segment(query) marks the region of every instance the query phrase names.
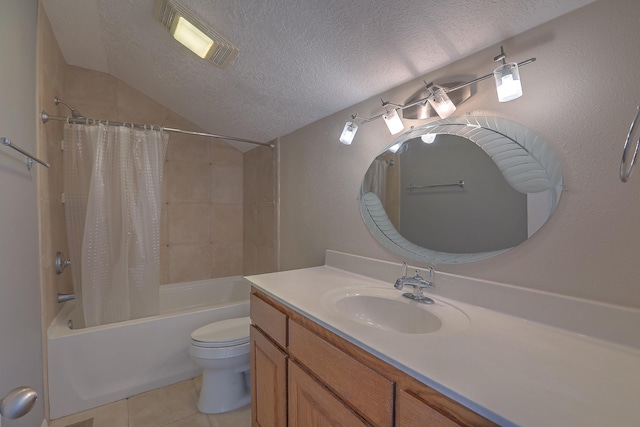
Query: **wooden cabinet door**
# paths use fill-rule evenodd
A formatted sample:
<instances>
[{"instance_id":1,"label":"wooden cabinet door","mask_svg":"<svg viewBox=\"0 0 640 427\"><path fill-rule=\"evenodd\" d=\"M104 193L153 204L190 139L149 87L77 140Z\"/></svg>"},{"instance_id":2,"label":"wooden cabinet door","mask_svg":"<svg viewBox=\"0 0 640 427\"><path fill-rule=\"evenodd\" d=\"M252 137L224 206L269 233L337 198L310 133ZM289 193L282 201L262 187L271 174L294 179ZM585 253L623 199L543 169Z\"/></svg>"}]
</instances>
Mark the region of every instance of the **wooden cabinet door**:
<instances>
[{"instance_id":1,"label":"wooden cabinet door","mask_svg":"<svg viewBox=\"0 0 640 427\"><path fill-rule=\"evenodd\" d=\"M287 367L286 363L288 356L252 325L250 334L251 340L251 383L252 405L252 427L287 427Z\"/></svg>"},{"instance_id":2,"label":"wooden cabinet door","mask_svg":"<svg viewBox=\"0 0 640 427\"><path fill-rule=\"evenodd\" d=\"M308 374L294 362L289 359L289 377L288 381L289 385L288 393L289 403L289 426L294 427L366 427L367 425L362 419L346 406L328 390Z\"/></svg>"},{"instance_id":3,"label":"wooden cabinet door","mask_svg":"<svg viewBox=\"0 0 640 427\"><path fill-rule=\"evenodd\" d=\"M411 394L403 390L398 390L396 398L396 427L418 427L422 426L443 427L459 427L460 425L436 411L427 404Z\"/></svg>"}]
</instances>

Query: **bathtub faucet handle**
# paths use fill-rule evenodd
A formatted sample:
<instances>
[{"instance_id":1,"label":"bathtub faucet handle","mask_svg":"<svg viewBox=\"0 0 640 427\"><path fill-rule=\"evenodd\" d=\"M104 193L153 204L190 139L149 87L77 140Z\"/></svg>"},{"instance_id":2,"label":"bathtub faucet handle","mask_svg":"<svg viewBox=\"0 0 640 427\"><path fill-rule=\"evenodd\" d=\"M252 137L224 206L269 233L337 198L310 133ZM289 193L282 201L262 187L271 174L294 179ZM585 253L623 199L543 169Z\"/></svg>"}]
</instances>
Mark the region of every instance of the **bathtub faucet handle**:
<instances>
[{"instance_id":1,"label":"bathtub faucet handle","mask_svg":"<svg viewBox=\"0 0 640 427\"><path fill-rule=\"evenodd\" d=\"M66 267L71 265L71 260L64 257L63 253L59 251L56 253L55 264L56 274L58 275L62 274L64 270Z\"/></svg>"}]
</instances>

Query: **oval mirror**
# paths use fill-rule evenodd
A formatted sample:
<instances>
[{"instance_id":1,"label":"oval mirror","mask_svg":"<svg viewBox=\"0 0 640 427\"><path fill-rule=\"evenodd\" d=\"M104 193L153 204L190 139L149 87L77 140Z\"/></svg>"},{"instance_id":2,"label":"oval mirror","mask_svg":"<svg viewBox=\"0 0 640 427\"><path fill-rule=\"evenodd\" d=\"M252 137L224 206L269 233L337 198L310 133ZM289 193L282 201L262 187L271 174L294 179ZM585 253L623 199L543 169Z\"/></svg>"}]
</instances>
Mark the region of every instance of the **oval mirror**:
<instances>
[{"instance_id":1,"label":"oval mirror","mask_svg":"<svg viewBox=\"0 0 640 427\"><path fill-rule=\"evenodd\" d=\"M365 224L376 239L388 249L406 259L430 263L453 264L477 261L500 254L518 245L530 237L546 222L557 206L561 195L563 182L560 162L546 142L532 131L519 124L501 118L486 116L465 116L443 119L414 128L393 141L371 164L363 180L360 196L360 209Z\"/></svg>"}]
</instances>

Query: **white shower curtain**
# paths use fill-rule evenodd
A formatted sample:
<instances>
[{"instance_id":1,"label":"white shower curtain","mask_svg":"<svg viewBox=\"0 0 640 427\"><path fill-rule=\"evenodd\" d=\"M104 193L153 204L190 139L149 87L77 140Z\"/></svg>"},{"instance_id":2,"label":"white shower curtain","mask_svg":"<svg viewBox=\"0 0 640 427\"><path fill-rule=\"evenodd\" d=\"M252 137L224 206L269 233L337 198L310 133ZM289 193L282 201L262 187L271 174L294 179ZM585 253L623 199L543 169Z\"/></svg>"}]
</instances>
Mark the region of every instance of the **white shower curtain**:
<instances>
[{"instance_id":1,"label":"white shower curtain","mask_svg":"<svg viewBox=\"0 0 640 427\"><path fill-rule=\"evenodd\" d=\"M363 194L369 192L376 194L384 206L386 205L387 176L388 164L386 160L375 158L365 175L363 183Z\"/></svg>"},{"instance_id":2,"label":"white shower curtain","mask_svg":"<svg viewBox=\"0 0 640 427\"><path fill-rule=\"evenodd\" d=\"M87 327L133 319L157 314L159 305L160 222L163 164L169 137L162 131L140 130L119 126L65 124L63 145L65 213L76 302L81 305Z\"/></svg>"}]
</instances>

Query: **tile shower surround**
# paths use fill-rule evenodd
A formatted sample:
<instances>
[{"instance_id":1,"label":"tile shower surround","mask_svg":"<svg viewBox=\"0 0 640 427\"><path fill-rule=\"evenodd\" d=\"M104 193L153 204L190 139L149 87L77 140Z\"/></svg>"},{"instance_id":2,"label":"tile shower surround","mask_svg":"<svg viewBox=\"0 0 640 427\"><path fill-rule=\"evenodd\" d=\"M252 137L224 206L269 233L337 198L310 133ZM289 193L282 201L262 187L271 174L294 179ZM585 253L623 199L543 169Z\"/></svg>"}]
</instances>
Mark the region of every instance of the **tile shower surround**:
<instances>
[{"instance_id":1,"label":"tile shower surround","mask_svg":"<svg viewBox=\"0 0 640 427\"><path fill-rule=\"evenodd\" d=\"M166 284L226 276L266 272L275 270L275 180L274 150L264 147L256 148L244 154L220 140L188 135L170 134L163 180L163 193L161 241L161 283ZM87 116L147 123L160 123L180 128L193 129L198 128L110 75L66 65L64 84L46 92L45 98L53 97L55 92L64 92L66 100ZM64 230L64 210L59 201L62 190L62 173L59 166L47 176L47 202L56 208L48 208L42 222L56 223L55 228ZM43 127L47 142L47 151L58 151L62 124L53 122ZM48 244L48 253L66 248L66 236L53 236L58 244ZM71 292L71 281L68 277L58 291ZM60 107L46 106L54 114L68 114ZM61 166L61 153L55 153L54 160ZM42 106L47 105L48 99L41 99Z\"/></svg>"}]
</instances>

